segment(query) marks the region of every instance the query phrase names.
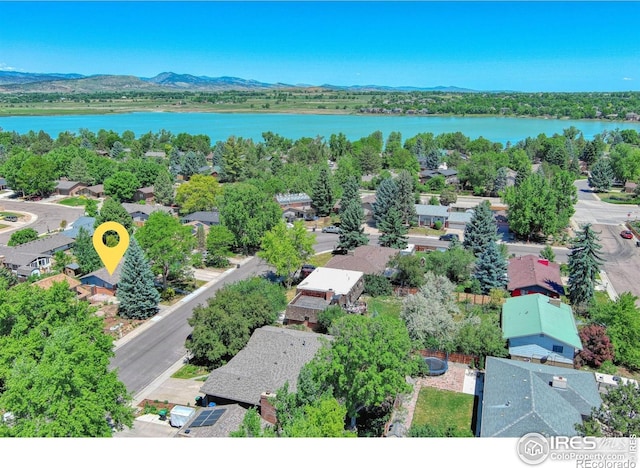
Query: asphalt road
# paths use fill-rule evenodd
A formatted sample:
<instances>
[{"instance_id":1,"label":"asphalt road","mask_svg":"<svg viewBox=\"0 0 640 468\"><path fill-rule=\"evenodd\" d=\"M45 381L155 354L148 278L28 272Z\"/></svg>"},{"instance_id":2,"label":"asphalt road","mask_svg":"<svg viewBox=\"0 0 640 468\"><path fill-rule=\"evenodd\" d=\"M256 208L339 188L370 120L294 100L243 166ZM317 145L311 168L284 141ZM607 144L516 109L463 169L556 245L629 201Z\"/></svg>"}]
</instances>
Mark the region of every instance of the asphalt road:
<instances>
[{"instance_id":1,"label":"asphalt road","mask_svg":"<svg viewBox=\"0 0 640 468\"><path fill-rule=\"evenodd\" d=\"M0 211L13 211L26 212L37 215L37 219L34 223L3 230L0 234L0 244L6 245L12 233L18 228L23 227L27 227L35 229L40 234L46 233L60 228L60 225L63 220L69 225L84 214L84 207L69 207L54 203L30 202L10 200L3 198L0 201Z\"/></svg>"}]
</instances>

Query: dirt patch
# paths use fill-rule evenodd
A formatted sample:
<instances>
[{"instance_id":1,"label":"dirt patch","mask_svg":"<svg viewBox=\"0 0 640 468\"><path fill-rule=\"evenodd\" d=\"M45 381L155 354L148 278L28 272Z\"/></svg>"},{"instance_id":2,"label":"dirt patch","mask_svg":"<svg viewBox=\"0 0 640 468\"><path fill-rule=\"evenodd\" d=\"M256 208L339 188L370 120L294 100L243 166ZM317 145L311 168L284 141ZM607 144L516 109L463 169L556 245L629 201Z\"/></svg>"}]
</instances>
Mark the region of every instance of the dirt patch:
<instances>
[{"instance_id":1,"label":"dirt patch","mask_svg":"<svg viewBox=\"0 0 640 468\"><path fill-rule=\"evenodd\" d=\"M118 310L118 306L113 304L102 306L95 314L104 318L104 326L103 328L104 332L116 339L120 339L145 322L145 320L139 320L129 319L122 317L117 314Z\"/></svg>"}]
</instances>

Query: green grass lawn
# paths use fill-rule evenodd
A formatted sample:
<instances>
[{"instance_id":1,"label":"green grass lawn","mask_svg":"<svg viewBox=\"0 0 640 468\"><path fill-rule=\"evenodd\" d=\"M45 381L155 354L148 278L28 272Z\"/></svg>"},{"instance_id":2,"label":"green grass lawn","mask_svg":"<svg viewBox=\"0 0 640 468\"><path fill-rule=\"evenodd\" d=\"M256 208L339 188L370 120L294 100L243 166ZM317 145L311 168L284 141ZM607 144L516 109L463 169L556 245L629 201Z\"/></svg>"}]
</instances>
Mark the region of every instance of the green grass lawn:
<instances>
[{"instance_id":1,"label":"green grass lawn","mask_svg":"<svg viewBox=\"0 0 640 468\"><path fill-rule=\"evenodd\" d=\"M0 212L0 217L4 217L12 215L15 216L19 217L22 216L18 213L10 212Z\"/></svg>"},{"instance_id":2,"label":"green grass lawn","mask_svg":"<svg viewBox=\"0 0 640 468\"><path fill-rule=\"evenodd\" d=\"M462 431L467 430L471 431L474 401L474 396L468 394L438 389L430 387L422 387L419 394L412 422L412 427L427 424L439 429L444 430L449 427L454 427Z\"/></svg>"},{"instance_id":3,"label":"green grass lawn","mask_svg":"<svg viewBox=\"0 0 640 468\"><path fill-rule=\"evenodd\" d=\"M402 304L402 298L394 296L382 296L378 297L373 297L367 298L367 310L370 315L375 313L383 315L389 315L399 319Z\"/></svg>"},{"instance_id":4,"label":"green grass lawn","mask_svg":"<svg viewBox=\"0 0 640 468\"><path fill-rule=\"evenodd\" d=\"M86 205L87 200L86 198L78 197L74 197L70 198L67 198L60 201L57 203L67 206L75 207L79 206L83 206Z\"/></svg>"},{"instance_id":5,"label":"green grass lawn","mask_svg":"<svg viewBox=\"0 0 640 468\"><path fill-rule=\"evenodd\" d=\"M625 193L618 190L610 191L606 193L595 193L603 202L614 204L628 204L637 205L640 203L640 199L636 197L633 193Z\"/></svg>"},{"instance_id":6,"label":"green grass lawn","mask_svg":"<svg viewBox=\"0 0 640 468\"><path fill-rule=\"evenodd\" d=\"M309 260L309 264L311 264L317 267L321 267L325 265L332 257L333 256L331 252L328 252L320 254L314 256Z\"/></svg>"},{"instance_id":7,"label":"green grass lawn","mask_svg":"<svg viewBox=\"0 0 640 468\"><path fill-rule=\"evenodd\" d=\"M209 375L209 371L204 367L191 364L187 364L183 366L171 376L172 378L185 379L190 379L195 377L204 376L205 378Z\"/></svg>"}]
</instances>

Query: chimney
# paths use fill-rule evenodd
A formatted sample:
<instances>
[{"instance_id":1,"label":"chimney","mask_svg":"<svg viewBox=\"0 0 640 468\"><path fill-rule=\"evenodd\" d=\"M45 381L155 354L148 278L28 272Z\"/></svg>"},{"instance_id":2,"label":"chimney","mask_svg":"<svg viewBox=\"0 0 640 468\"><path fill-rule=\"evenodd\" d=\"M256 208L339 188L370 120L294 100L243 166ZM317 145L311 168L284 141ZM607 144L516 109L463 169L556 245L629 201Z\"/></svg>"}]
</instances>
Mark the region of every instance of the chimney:
<instances>
[{"instance_id":1,"label":"chimney","mask_svg":"<svg viewBox=\"0 0 640 468\"><path fill-rule=\"evenodd\" d=\"M556 307L560 308L562 302L561 301L559 298L549 298L549 304L553 305Z\"/></svg>"},{"instance_id":2,"label":"chimney","mask_svg":"<svg viewBox=\"0 0 640 468\"><path fill-rule=\"evenodd\" d=\"M262 392L260 399L260 414L263 419L272 424L276 424L277 420L275 407L270 403L268 399L277 395L269 392Z\"/></svg>"},{"instance_id":3,"label":"chimney","mask_svg":"<svg viewBox=\"0 0 640 468\"><path fill-rule=\"evenodd\" d=\"M551 385L553 388L562 389L567 389L567 380L565 377L559 376L553 376L553 381L552 379Z\"/></svg>"}]
</instances>

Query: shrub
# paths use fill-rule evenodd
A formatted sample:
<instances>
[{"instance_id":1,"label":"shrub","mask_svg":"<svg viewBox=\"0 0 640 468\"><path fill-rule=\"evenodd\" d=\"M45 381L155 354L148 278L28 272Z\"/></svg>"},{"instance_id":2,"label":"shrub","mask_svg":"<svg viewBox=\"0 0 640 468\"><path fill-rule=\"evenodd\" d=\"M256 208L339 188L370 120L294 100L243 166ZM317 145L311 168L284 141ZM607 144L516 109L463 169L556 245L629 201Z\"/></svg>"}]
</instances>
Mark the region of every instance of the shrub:
<instances>
[{"instance_id":1,"label":"shrub","mask_svg":"<svg viewBox=\"0 0 640 468\"><path fill-rule=\"evenodd\" d=\"M389 279L381 275L365 274L364 277L364 293L372 297L383 296L388 296L393 293L393 289Z\"/></svg>"},{"instance_id":2,"label":"shrub","mask_svg":"<svg viewBox=\"0 0 640 468\"><path fill-rule=\"evenodd\" d=\"M583 347L576 358L576 362L579 366L586 365L594 367L601 367L605 361L612 361L614 358L614 351L612 343L606 333L605 327L596 324L592 324L583 327L579 330L579 334Z\"/></svg>"},{"instance_id":3,"label":"shrub","mask_svg":"<svg viewBox=\"0 0 640 468\"><path fill-rule=\"evenodd\" d=\"M436 221L434 224L434 229L439 230L443 229L442 228L443 223L440 221Z\"/></svg>"}]
</instances>

